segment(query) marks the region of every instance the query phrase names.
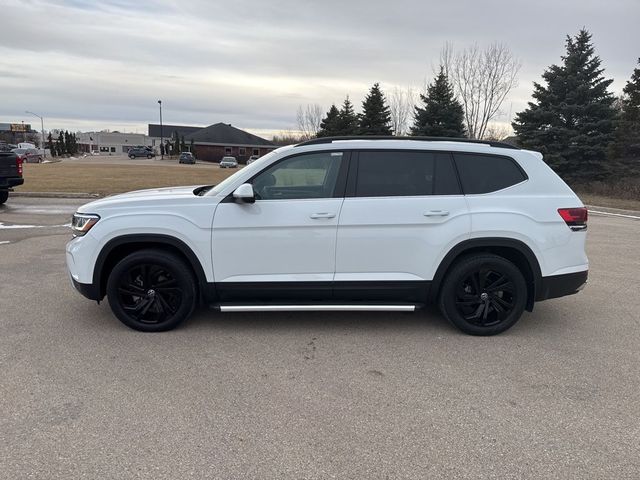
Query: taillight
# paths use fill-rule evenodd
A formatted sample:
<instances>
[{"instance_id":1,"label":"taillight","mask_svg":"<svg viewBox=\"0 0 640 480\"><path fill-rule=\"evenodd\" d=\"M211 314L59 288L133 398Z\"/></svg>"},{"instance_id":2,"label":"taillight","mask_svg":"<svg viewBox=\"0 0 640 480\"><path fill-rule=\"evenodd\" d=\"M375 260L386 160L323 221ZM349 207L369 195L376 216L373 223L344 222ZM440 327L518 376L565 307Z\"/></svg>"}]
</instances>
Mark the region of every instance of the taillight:
<instances>
[{"instance_id":1,"label":"taillight","mask_svg":"<svg viewBox=\"0 0 640 480\"><path fill-rule=\"evenodd\" d=\"M579 207L577 208L564 208L558 209L558 212L563 219L570 228L574 231L582 231L587 229L588 212L586 207Z\"/></svg>"},{"instance_id":2,"label":"taillight","mask_svg":"<svg viewBox=\"0 0 640 480\"><path fill-rule=\"evenodd\" d=\"M23 159L21 156L17 156L16 160L16 164L18 175L22 176L23 174Z\"/></svg>"}]
</instances>

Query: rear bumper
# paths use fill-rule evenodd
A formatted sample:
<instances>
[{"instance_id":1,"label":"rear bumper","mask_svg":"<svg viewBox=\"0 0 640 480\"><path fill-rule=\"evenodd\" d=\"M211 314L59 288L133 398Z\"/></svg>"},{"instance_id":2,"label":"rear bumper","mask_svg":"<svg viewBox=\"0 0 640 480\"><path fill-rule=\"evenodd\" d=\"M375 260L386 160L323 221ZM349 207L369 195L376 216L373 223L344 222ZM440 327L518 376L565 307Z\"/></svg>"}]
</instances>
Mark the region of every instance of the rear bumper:
<instances>
[{"instance_id":1,"label":"rear bumper","mask_svg":"<svg viewBox=\"0 0 640 480\"><path fill-rule=\"evenodd\" d=\"M582 290L587 282L588 274L588 270L578 272L544 277L541 278L540 287L536 293L535 301L540 301L574 294Z\"/></svg>"},{"instance_id":2,"label":"rear bumper","mask_svg":"<svg viewBox=\"0 0 640 480\"><path fill-rule=\"evenodd\" d=\"M17 186L24 184L24 179L21 177L7 177L1 178L0 176L0 188L9 188Z\"/></svg>"}]
</instances>

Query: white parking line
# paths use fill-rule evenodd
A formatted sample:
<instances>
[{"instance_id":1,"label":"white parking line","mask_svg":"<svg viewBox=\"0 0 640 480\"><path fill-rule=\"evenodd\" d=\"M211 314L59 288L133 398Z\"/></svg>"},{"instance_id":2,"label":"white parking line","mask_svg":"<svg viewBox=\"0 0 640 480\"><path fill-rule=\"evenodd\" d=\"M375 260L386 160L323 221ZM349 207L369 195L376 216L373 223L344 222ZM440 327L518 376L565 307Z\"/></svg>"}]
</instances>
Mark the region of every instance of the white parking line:
<instances>
[{"instance_id":1,"label":"white parking line","mask_svg":"<svg viewBox=\"0 0 640 480\"><path fill-rule=\"evenodd\" d=\"M6 225L0 221L0 229L24 229L47 228L51 228L70 227L70 223L57 225Z\"/></svg>"},{"instance_id":2,"label":"white parking line","mask_svg":"<svg viewBox=\"0 0 640 480\"><path fill-rule=\"evenodd\" d=\"M588 212L596 214L614 216L628 218L636 219L640 219L640 216L629 215L625 214L620 214L601 211L594 210L590 210L589 208Z\"/></svg>"},{"instance_id":3,"label":"white parking line","mask_svg":"<svg viewBox=\"0 0 640 480\"><path fill-rule=\"evenodd\" d=\"M8 241L0 241L0 245L5 244L9 244L12 242Z\"/></svg>"}]
</instances>

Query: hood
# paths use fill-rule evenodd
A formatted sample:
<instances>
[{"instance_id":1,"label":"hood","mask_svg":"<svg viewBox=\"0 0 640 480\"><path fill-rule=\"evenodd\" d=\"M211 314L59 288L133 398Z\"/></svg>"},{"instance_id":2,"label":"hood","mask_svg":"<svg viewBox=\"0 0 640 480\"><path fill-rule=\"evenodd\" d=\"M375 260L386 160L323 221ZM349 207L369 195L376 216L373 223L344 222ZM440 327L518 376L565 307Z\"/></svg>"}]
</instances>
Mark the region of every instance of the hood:
<instances>
[{"instance_id":1,"label":"hood","mask_svg":"<svg viewBox=\"0 0 640 480\"><path fill-rule=\"evenodd\" d=\"M79 207L78 212L83 213L97 213L100 209L109 208L125 207L134 204L142 205L148 202L154 205L175 203L175 201L180 201L197 198L192 192L201 185L195 185L193 186L171 187L141 190L118 194L94 201Z\"/></svg>"}]
</instances>

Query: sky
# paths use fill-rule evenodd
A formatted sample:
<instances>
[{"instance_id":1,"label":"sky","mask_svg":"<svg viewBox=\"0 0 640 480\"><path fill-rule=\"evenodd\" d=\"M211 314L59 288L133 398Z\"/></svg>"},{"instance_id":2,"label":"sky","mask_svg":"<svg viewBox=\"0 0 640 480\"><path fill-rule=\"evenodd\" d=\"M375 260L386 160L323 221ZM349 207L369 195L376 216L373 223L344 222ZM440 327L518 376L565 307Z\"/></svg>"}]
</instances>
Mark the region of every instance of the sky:
<instances>
[{"instance_id":1,"label":"sky","mask_svg":"<svg viewBox=\"0 0 640 480\"><path fill-rule=\"evenodd\" d=\"M499 121L505 124L528 103L534 85L548 65L561 62L566 34L575 35L583 26L592 33L597 55L601 56L607 77L615 79L610 90L619 94L640 58L640 0L514 0L508 1L350 0L3 0L0 9L0 122L18 123L23 120L39 130L40 120L24 113L27 109L45 117L45 129L60 128L85 131L105 129L145 133L147 123L158 123L158 99L162 99L164 124L203 125L224 122L269 137L275 133L296 129L296 111L299 105L320 104L325 112L332 103L340 104L348 94L358 109L371 84L379 81L384 91L411 86L420 91L432 78L443 44L450 41L457 50L477 43L481 48L494 42L505 43L522 63L518 85L505 101Z\"/></svg>"}]
</instances>

